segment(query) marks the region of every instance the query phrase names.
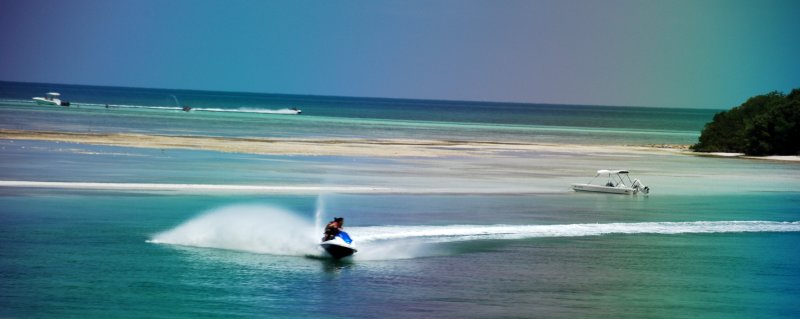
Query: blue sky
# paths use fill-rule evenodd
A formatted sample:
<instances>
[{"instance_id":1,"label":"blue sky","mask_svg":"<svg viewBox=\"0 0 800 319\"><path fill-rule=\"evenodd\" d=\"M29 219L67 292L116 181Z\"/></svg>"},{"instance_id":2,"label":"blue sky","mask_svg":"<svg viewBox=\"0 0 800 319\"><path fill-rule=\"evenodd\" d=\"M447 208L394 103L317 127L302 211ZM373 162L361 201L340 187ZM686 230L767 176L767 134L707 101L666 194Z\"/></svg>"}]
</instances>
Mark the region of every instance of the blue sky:
<instances>
[{"instance_id":1,"label":"blue sky","mask_svg":"<svg viewBox=\"0 0 800 319\"><path fill-rule=\"evenodd\" d=\"M84 0L60 1L27 0L0 2L0 80L140 87L324 95L574 104L715 108L730 108L743 102L747 97L776 90L786 92L800 85L800 41L795 40L800 29L800 1L687 0L663 1L631 0L596 1L588 0L544 1L254 1L179 0L167 1Z\"/></svg>"}]
</instances>

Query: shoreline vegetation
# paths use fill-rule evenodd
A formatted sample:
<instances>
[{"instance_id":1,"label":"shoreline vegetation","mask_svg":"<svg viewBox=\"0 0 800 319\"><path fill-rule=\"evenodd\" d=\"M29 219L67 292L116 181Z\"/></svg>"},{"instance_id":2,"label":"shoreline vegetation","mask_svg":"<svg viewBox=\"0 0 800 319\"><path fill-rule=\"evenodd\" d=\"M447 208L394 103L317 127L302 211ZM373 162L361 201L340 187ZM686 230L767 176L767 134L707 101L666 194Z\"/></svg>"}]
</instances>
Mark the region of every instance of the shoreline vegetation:
<instances>
[{"instance_id":1,"label":"shoreline vegetation","mask_svg":"<svg viewBox=\"0 0 800 319\"><path fill-rule=\"evenodd\" d=\"M742 104L727 111L720 112L715 115L712 122L706 124L699 138L699 142L690 148L695 151L712 153L716 152L733 153L741 153L748 156L762 156L773 155L796 156L800 155L800 109L800 88L796 88L787 95L776 91L770 93L752 97Z\"/></svg>"},{"instance_id":2,"label":"shoreline vegetation","mask_svg":"<svg viewBox=\"0 0 800 319\"><path fill-rule=\"evenodd\" d=\"M177 149L198 150L265 155L306 156L351 156L374 157L489 157L524 152L619 153L666 152L705 156L732 157L800 162L800 156L749 156L735 152L692 152L689 145L665 144L633 145L594 145L472 141L420 140L402 139L321 139L228 137L151 135L127 133L92 133L16 130L0 129L0 140L31 140L109 146L160 149Z\"/></svg>"}]
</instances>

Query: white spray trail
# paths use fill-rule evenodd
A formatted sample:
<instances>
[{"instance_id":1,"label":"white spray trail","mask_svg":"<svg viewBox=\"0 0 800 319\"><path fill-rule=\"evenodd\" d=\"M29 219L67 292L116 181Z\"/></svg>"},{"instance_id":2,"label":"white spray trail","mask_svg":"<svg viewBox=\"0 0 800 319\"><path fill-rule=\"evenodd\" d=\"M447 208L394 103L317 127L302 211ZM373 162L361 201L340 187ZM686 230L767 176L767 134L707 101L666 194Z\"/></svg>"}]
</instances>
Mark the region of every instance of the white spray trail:
<instances>
[{"instance_id":1,"label":"white spray trail","mask_svg":"<svg viewBox=\"0 0 800 319\"><path fill-rule=\"evenodd\" d=\"M259 205L234 205L211 211L190 220L170 230L155 235L149 242L163 244L226 249L278 255L305 255L318 253L317 238L314 227L311 223L288 211L275 207Z\"/></svg>"},{"instance_id":2,"label":"white spray trail","mask_svg":"<svg viewBox=\"0 0 800 319\"><path fill-rule=\"evenodd\" d=\"M459 225L437 226L389 226L355 227L350 228L349 233L363 242L376 241L388 241L414 239L422 240L428 242L445 242L477 240L535 238L542 237L573 237L596 236L610 234L667 234L712 233L767 232L800 232L800 222L744 221L696 221L692 222L654 222L632 223L578 224L544 225Z\"/></svg>"},{"instance_id":3,"label":"white spray trail","mask_svg":"<svg viewBox=\"0 0 800 319\"><path fill-rule=\"evenodd\" d=\"M349 227L348 231L359 249L359 253L354 256L356 260L379 260L412 258L435 255L440 248L435 243L457 242L475 240L504 240L529 238L598 236L610 234L685 234L767 232L800 232L800 222L746 221L695 221L691 222L653 222L631 223L537 225L457 225L435 226L361 226ZM213 210L192 219L172 229L155 235L149 242L153 243L225 249L277 255L304 256L323 254L318 244L325 203L324 195L317 198L317 207L313 223L291 212L277 207L258 205L235 205Z\"/></svg>"},{"instance_id":4,"label":"white spray trail","mask_svg":"<svg viewBox=\"0 0 800 319\"><path fill-rule=\"evenodd\" d=\"M174 95L170 95L174 101L176 105L176 107L180 108L181 107L179 102L176 96Z\"/></svg>"},{"instance_id":5,"label":"white spray trail","mask_svg":"<svg viewBox=\"0 0 800 319\"><path fill-rule=\"evenodd\" d=\"M322 220L324 213L325 202L324 200L324 196L325 195L321 194L317 196L316 202L316 206L314 224L314 230L321 234L323 231Z\"/></svg>"}]
</instances>

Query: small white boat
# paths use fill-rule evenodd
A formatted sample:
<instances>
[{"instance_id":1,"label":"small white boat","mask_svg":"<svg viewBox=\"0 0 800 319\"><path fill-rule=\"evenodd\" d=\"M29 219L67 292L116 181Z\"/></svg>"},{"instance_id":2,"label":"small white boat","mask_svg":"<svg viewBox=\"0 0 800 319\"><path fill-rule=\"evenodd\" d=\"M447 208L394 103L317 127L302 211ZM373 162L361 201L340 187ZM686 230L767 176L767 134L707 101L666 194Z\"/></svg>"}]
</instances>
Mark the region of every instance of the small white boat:
<instances>
[{"instance_id":1,"label":"small white boat","mask_svg":"<svg viewBox=\"0 0 800 319\"><path fill-rule=\"evenodd\" d=\"M647 194L649 193L649 187L642 184L639 179L631 179L627 170L598 170L594 179L588 183L572 184L572 189L576 191L598 192L616 194L628 194L628 195L640 193ZM593 184L592 182L596 179L602 176L608 177L604 184Z\"/></svg>"},{"instance_id":2,"label":"small white boat","mask_svg":"<svg viewBox=\"0 0 800 319\"><path fill-rule=\"evenodd\" d=\"M71 104L67 101L60 100L60 94L55 92L48 92L45 97L34 97L33 100L39 105L45 105L64 106L68 106Z\"/></svg>"}]
</instances>

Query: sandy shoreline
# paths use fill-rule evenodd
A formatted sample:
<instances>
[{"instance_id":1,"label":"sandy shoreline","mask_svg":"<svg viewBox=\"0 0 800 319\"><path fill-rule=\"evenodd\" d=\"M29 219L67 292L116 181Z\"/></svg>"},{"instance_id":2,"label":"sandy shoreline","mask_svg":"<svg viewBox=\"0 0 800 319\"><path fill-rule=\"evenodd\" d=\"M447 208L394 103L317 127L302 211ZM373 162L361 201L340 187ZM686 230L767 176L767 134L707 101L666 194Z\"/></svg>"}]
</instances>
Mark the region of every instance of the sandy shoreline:
<instances>
[{"instance_id":1,"label":"sandy shoreline","mask_svg":"<svg viewBox=\"0 0 800 319\"><path fill-rule=\"evenodd\" d=\"M696 153L689 150L687 145L665 145L625 146L531 143L467 141L421 140L399 139L340 139L322 138L318 139L185 136L150 135L127 133L88 133L14 130L0 129L0 139L11 140L36 140L110 146L163 149L178 149L201 150L264 155L385 157L480 157L501 156L521 152L530 152L595 153L599 154L620 153L673 153L720 157L733 157L779 161L800 162L800 156L776 156L754 157L737 154Z\"/></svg>"},{"instance_id":2,"label":"sandy shoreline","mask_svg":"<svg viewBox=\"0 0 800 319\"><path fill-rule=\"evenodd\" d=\"M0 139L13 140L35 140L110 146L164 149L185 149L268 155L328 156L408 157L495 156L510 152L549 151L554 152L600 153L671 151L677 151L672 148L621 146L576 145L556 144L536 144L526 143L425 140L387 139L342 139L260 138L238 137L176 136L135 134L127 133L86 133L12 130L0 130Z\"/></svg>"}]
</instances>

